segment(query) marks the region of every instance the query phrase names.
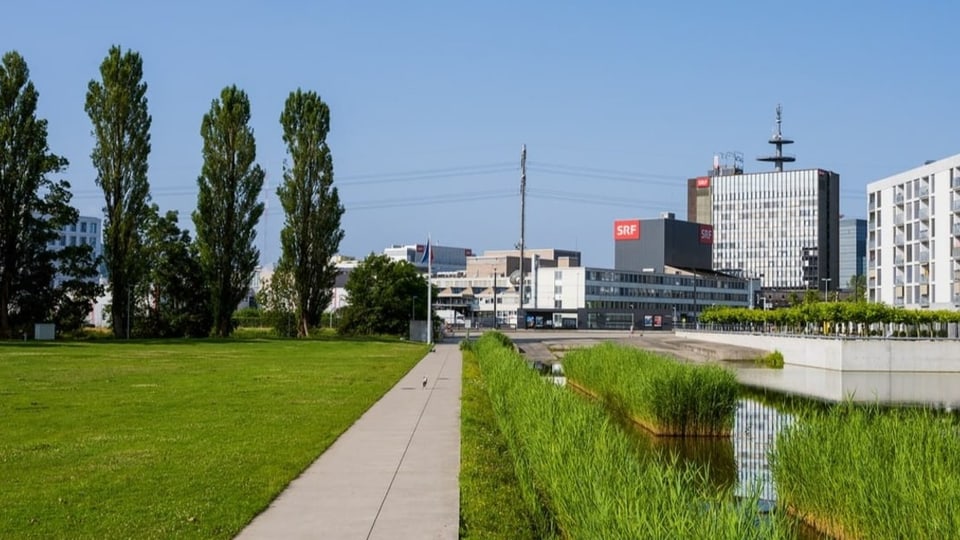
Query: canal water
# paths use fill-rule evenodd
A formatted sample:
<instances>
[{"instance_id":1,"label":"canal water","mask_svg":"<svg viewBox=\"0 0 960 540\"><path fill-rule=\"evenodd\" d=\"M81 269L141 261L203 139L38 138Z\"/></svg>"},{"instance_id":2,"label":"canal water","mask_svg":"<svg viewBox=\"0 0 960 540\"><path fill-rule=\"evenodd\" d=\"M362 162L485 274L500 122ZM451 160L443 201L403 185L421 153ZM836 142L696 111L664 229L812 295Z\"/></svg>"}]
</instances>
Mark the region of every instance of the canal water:
<instances>
[{"instance_id":1,"label":"canal water","mask_svg":"<svg viewBox=\"0 0 960 540\"><path fill-rule=\"evenodd\" d=\"M701 437L684 438L680 437L658 437L637 426L636 431L645 446L657 451L668 460L676 460L678 464L705 468L707 482L717 490L733 487L735 495L746 498L756 495L763 508L772 508L776 501L776 491L769 466L768 456L780 431L794 422L793 416L752 399L741 399L738 404L731 436L723 438Z\"/></svg>"}]
</instances>

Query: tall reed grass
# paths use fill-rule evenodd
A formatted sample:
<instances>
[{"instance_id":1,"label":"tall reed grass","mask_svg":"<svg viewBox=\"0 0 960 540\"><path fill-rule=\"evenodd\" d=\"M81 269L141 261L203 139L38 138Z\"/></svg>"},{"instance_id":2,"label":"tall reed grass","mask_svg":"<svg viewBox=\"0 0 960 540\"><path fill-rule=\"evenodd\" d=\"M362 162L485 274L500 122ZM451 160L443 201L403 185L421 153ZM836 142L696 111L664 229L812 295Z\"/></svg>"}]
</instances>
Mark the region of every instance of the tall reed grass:
<instances>
[{"instance_id":1,"label":"tall reed grass","mask_svg":"<svg viewBox=\"0 0 960 540\"><path fill-rule=\"evenodd\" d=\"M719 366L682 364L666 356L620 345L609 343L571 351L564 356L564 368L568 379L585 388L615 409L620 409L646 428L658 435L699 436L728 436L732 430L737 404L739 386L733 373Z\"/></svg>"},{"instance_id":2,"label":"tall reed grass","mask_svg":"<svg viewBox=\"0 0 960 540\"><path fill-rule=\"evenodd\" d=\"M663 465L652 459L641 459L635 450L635 443L602 408L542 379L513 351L504 347L493 336L485 335L474 345L501 432L505 435L521 486L522 500L535 520L539 537L626 539L647 538L732 539L785 537L791 535L779 516L760 517L754 503L734 504L730 490L715 495L696 488L705 484L702 470Z\"/></svg>"},{"instance_id":3,"label":"tall reed grass","mask_svg":"<svg viewBox=\"0 0 960 540\"><path fill-rule=\"evenodd\" d=\"M773 452L771 466L781 503L789 506L801 517L818 528L841 538L897 539L904 538L956 538L960 531L960 424L957 417L924 409L888 409L842 404L826 412L818 411L807 414L803 420L781 434Z\"/></svg>"}]
</instances>

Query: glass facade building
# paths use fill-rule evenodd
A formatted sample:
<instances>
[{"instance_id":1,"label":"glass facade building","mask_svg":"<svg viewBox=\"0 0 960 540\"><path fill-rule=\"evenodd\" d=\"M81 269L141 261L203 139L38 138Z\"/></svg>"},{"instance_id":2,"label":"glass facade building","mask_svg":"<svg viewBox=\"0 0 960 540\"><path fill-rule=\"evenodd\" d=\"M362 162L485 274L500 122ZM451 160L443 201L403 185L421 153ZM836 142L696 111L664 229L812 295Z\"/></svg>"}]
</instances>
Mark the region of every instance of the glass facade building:
<instances>
[{"instance_id":1,"label":"glass facade building","mask_svg":"<svg viewBox=\"0 0 960 540\"><path fill-rule=\"evenodd\" d=\"M737 272L746 277L759 277L764 289L835 289L839 282L839 174L821 169L800 170L712 176L697 179L694 207L709 200L711 221L714 227L713 268L718 271ZM701 208L693 208L697 216L704 213Z\"/></svg>"},{"instance_id":2,"label":"glass facade building","mask_svg":"<svg viewBox=\"0 0 960 540\"><path fill-rule=\"evenodd\" d=\"M840 260L839 267L839 289L853 289L850 285L851 279L855 276L866 276L866 238L867 220L857 218L845 218L840 220L839 241Z\"/></svg>"}]
</instances>

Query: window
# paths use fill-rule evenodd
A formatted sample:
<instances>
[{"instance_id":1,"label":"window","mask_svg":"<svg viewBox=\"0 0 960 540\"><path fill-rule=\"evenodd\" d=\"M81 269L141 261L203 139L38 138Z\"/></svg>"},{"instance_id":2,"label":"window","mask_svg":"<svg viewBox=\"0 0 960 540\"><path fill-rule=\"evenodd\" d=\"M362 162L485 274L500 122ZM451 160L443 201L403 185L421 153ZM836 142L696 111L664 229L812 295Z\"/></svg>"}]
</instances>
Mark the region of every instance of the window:
<instances>
[{"instance_id":1,"label":"window","mask_svg":"<svg viewBox=\"0 0 960 540\"><path fill-rule=\"evenodd\" d=\"M81 222L80 232L85 233L87 232L87 222Z\"/></svg>"}]
</instances>

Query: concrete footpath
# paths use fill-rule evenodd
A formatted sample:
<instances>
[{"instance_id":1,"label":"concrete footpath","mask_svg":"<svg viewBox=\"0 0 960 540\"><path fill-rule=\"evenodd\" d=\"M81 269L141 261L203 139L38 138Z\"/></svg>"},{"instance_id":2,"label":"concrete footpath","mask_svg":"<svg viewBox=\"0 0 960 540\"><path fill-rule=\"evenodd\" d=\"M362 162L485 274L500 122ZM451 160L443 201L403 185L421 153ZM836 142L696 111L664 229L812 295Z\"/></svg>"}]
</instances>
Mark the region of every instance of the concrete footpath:
<instances>
[{"instance_id":1,"label":"concrete footpath","mask_svg":"<svg viewBox=\"0 0 960 540\"><path fill-rule=\"evenodd\" d=\"M243 539L453 539L458 538L459 516L459 496L461 355L457 344L439 344L354 424L236 538ZM422 379L427 376L427 387L422 389Z\"/></svg>"}]
</instances>

